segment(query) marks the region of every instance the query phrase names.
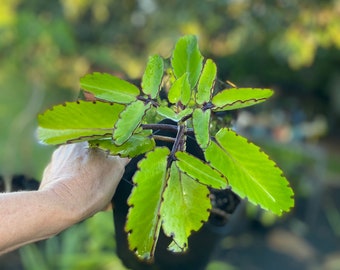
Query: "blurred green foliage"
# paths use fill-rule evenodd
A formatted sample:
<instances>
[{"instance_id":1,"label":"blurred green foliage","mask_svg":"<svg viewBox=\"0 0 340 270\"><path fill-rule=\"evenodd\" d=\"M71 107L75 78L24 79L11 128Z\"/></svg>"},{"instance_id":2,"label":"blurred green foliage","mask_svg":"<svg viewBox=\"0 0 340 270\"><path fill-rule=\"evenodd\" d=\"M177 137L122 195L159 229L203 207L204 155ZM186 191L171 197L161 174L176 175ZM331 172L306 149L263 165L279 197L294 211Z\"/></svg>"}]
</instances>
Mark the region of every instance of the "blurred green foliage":
<instances>
[{"instance_id":1,"label":"blurred green foliage","mask_svg":"<svg viewBox=\"0 0 340 270\"><path fill-rule=\"evenodd\" d=\"M128 0L124 1L94 0L63 0L55 1L33 0L2 0L0 9L0 173L7 175L15 173L25 173L40 179L44 167L47 163L53 148L40 146L36 141L35 134L37 114L53 104L76 98L79 90L79 78L90 71L104 71L134 79L139 78L149 55L158 53L165 57L169 55L176 40L183 34L195 34L199 36L200 47L205 55L215 60L220 71L219 78L231 80L239 86L272 87L277 90L276 101L271 104L288 110L299 107L309 115L323 114L327 117L331 132L339 132L340 100L340 2L336 0L319 1L315 0L210 0L202 1Z\"/></svg>"},{"instance_id":2,"label":"blurred green foliage","mask_svg":"<svg viewBox=\"0 0 340 270\"><path fill-rule=\"evenodd\" d=\"M322 102L314 101L321 111L327 108L327 102L331 102L332 91L327 85L337 74L336 64L340 62L340 15L340 5L338 1L295 1L281 0L273 1L259 0L255 1L245 0L176 1L136 0L121 1L93 0L28 1L16 0L4 0L0 8L0 85L1 89L0 120L2 131L0 137L0 171L8 173L19 171L25 171L38 177L41 173L42 163L32 155L49 155L36 145L33 137L36 114L52 104L74 98L79 88L78 82L80 77L91 70L112 72L132 78L140 77L148 55L157 53L168 57L175 41L182 34L192 33L199 36L200 46L205 53L217 61L222 79L230 79L238 84L273 85L289 94L304 95L312 95L323 98Z\"/></svg>"},{"instance_id":3,"label":"blurred green foliage","mask_svg":"<svg viewBox=\"0 0 340 270\"><path fill-rule=\"evenodd\" d=\"M122 270L126 269L115 255L115 242L113 241L114 233L112 215L110 212L102 212L84 222L78 224L62 233L60 236L52 238L39 244L32 244L21 248L20 251L24 268L28 270L46 270L53 269L64 270L62 269L87 270L96 269L100 270L113 269Z\"/></svg>"}]
</instances>

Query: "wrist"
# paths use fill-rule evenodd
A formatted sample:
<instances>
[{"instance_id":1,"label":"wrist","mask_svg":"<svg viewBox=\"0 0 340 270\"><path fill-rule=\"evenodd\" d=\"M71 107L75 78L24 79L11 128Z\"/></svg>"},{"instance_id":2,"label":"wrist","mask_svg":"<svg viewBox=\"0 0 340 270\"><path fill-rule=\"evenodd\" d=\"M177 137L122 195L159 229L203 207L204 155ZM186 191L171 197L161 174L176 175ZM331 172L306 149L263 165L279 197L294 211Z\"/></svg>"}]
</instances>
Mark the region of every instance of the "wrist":
<instances>
[{"instance_id":1,"label":"wrist","mask_svg":"<svg viewBox=\"0 0 340 270\"><path fill-rule=\"evenodd\" d=\"M56 226L56 232L53 234L56 234L69 227L77 223L82 220L82 211L80 211L80 207L76 207L63 197L57 189L52 188L50 189L46 189L38 191L42 197L42 201L48 202L46 204L49 209L51 217L54 221Z\"/></svg>"},{"instance_id":2,"label":"wrist","mask_svg":"<svg viewBox=\"0 0 340 270\"><path fill-rule=\"evenodd\" d=\"M0 246L0 254L6 251L12 250L25 244L49 238L59 233L63 230L79 221L79 216L73 213L72 209L66 206L64 201L50 189L43 189L45 190L15 192L11 193L1 194L0 199L0 233L1 237Z\"/></svg>"}]
</instances>

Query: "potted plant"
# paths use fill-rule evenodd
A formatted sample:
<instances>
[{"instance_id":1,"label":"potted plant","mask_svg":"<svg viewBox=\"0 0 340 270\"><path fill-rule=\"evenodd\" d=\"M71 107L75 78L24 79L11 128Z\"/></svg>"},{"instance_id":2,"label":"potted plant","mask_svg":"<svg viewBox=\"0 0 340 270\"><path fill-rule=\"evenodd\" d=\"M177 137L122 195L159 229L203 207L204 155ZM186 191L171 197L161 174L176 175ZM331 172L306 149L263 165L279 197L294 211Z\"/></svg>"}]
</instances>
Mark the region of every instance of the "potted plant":
<instances>
[{"instance_id":1,"label":"potted plant","mask_svg":"<svg viewBox=\"0 0 340 270\"><path fill-rule=\"evenodd\" d=\"M217 68L212 59L203 60L196 37L190 35L180 38L175 47L171 59L167 61L157 55L150 57L141 81L141 90L133 84L112 75L95 72L84 76L80 81L81 86L85 93L85 99L58 105L40 115L38 132L40 141L47 144L61 144L88 141L90 147L96 147L106 151L110 154L133 158L128 167L123 181L117 191L113 201L121 210L119 214L115 209L115 220L117 233L126 235L126 245L139 260L150 261L158 260L157 256L170 263L167 256L161 256L162 252L156 252L157 245L167 243L167 254L178 253L190 253L189 237L193 231L199 231L211 216L213 199L220 192L233 195L235 203L240 198L247 198L249 202L279 215L293 207L293 192L281 171L273 161L255 145L228 127L217 129L214 124L214 114L258 104L268 99L274 92L269 89L229 87L215 92ZM122 223L117 226L118 219Z\"/></svg>"}]
</instances>

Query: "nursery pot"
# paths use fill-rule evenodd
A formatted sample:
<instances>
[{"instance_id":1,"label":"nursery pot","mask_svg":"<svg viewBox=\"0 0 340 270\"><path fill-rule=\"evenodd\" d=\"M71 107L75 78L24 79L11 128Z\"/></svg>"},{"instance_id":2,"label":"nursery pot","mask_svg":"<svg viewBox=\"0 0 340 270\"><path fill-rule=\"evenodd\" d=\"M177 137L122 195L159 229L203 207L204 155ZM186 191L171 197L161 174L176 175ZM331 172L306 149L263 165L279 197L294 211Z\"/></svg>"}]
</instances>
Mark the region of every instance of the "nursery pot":
<instances>
[{"instance_id":1,"label":"nursery pot","mask_svg":"<svg viewBox=\"0 0 340 270\"><path fill-rule=\"evenodd\" d=\"M135 270L144 270L151 269L167 270L182 269L191 270L205 269L210 257L220 240L225 236L232 233L244 217L244 205L237 195L233 193L230 189L222 190L210 190L211 194L212 208L209 219L198 232L194 232L189 238L189 249L186 253L177 254L167 250L167 248L171 241L171 239L165 236L161 230L156 249L153 262L146 262L138 259L134 252L130 251L128 246L127 235L124 229L127 217L128 209L127 200L133 187L132 178L137 169L137 164L145 155L141 155L132 159L125 169L123 179L120 183L112 200L117 254L126 267ZM203 160L204 160L204 154L193 136L188 136L186 143L186 151ZM154 134L172 137L177 137L175 132L160 130L155 130ZM157 146L165 146L171 149L173 143L157 141ZM176 126L176 123L167 119L159 122L163 124L172 124ZM146 196L145 200L149 200Z\"/></svg>"}]
</instances>

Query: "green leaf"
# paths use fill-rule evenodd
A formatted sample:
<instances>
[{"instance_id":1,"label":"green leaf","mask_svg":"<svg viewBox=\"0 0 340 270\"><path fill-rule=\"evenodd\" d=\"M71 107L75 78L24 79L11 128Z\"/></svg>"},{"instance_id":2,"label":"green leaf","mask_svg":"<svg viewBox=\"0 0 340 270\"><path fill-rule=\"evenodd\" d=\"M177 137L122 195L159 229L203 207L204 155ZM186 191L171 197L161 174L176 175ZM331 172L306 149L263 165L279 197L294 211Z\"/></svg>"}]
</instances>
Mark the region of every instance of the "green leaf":
<instances>
[{"instance_id":1,"label":"green leaf","mask_svg":"<svg viewBox=\"0 0 340 270\"><path fill-rule=\"evenodd\" d=\"M94 72L94 73L86 75L80 79L80 84L83 89L90 92L94 94L96 98L119 103L126 104L134 101L140 93L139 89L134 85L126 81L114 76L110 75L110 74Z\"/></svg>"},{"instance_id":2,"label":"green leaf","mask_svg":"<svg viewBox=\"0 0 340 270\"><path fill-rule=\"evenodd\" d=\"M177 115L175 111L173 109L166 106L159 106L157 109L157 113L162 116L166 118L174 120L175 119L177 119Z\"/></svg>"},{"instance_id":3,"label":"green leaf","mask_svg":"<svg viewBox=\"0 0 340 270\"><path fill-rule=\"evenodd\" d=\"M200 77L197 88L196 99L197 104L201 105L210 101L216 76L217 70L216 64L210 59L208 59L205 64Z\"/></svg>"},{"instance_id":4,"label":"green leaf","mask_svg":"<svg viewBox=\"0 0 340 270\"><path fill-rule=\"evenodd\" d=\"M127 157L132 158L141 154L145 153L154 149L155 147L155 143L154 139L144 135L140 134L133 134L126 142L119 146L115 145L113 140L111 139L93 140L89 142L91 147L97 147L104 150L108 150L111 155L118 155L121 157Z\"/></svg>"},{"instance_id":5,"label":"green leaf","mask_svg":"<svg viewBox=\"0 0 340 270\"><path fill-rule=\"evenodd\" d=\"M182 252L187 250L188 246L188 238L192 231L197 231L202 227L203 223L208 220L211 205L209 197L209 190L206 186L199 183L183 173L179 171L175 164L172 164L169 178L166 189L163 196L163 203L161 207L162 228L166 235L173 238L173 242L169 247L170 250L176 252Z\"/></svg>"},{"instance_id":6,"label":"green leaf","mask_svg":"<svg viewBox=\"0 0 340 270\"><path fill-rule=\"evenodd\" d=\"M270 97L272 96L273 92L271 89L249 88L232 88L223 90L217 94L212 98L212 103L214 107L212 110L215 111L219 111L232 110L250 106L266 101Z\"/></svg>"},{"instance_id":7,"label":"green leaf","mask_svg":"<svg viewBox=\"0 0 340 270\"><path fill-rule=\"evenodd\" d=\"M118 115L124 110L125 106L123 105L97 101L96 102L80 101L75 102L66 102L65 104L54 106L53 108L38 116L38 138L43 143L54 145L79 141L86 141L88 140L112 136L112 131L115 123L118 119Z\"/></svg>"},{"instance_id":8,"label":"green leaf","mask_svg":"<svg viewBox=\"0 0 340 270\"><path fill-rule=\"evenodd\" d=\"M193 111L193 109L191 108L187 108L177 113L171 108L165 106L161 106L157 108L157 113L162 116L166 118L170 119L176 122L182 121L181 120L185 117L186 117L192 113Z\"/></svg>"},{"instance_id":9,"label":"green leaf","mask_svg":"<svg viewBox=\"0 0 340 270\"><path fill-rule=\"evenodd\" d=\"M164 69L164 65L163 60L159 55L155 55L151 57L150 57L145 70L142 80L142 87L143 93L150 96L154 99L157 95L159 91L161 82L162 80Z\"/></svg>"},{"instance_id":10,"label":"green leaf","mask_svg":"<svg viewBox=\"0 0 340 270\"><path fill-rule=\"evenodd\" d=\"M117 145L121 145L129 139L132 135L135 130L139 127L144 116L146 112L150 107L152 105L149 103L145 105L143 101L137 100L126 106L125 110L120 113L119 118L114 127L113 135L114 143Z\"/></svg>"},{"instance_id":11,"label":"green leaf","mask_svg":"<svg viewBox=\"0 0 340 270\"><path fill-rule=\"evenodd\" d=\"M226 176L233 191L242 198L247 197L250 202L256 205L258 204L264 209L269 210L278 215L281 215L283 211L288 211L294 205L293 192L282 172L272 160L256 146L234 132L226 128L222 128L216 135L216 143L212 141L205 152L205 159L214 167Z\"/></svg>"},{"instance_id":12,"label":"green leaf","mask_svg":"<svg viewBox=\"0 0 340 270\"><path fill-rule=\"evenodd\" d=\"M188 73L188 78L191 88L194 88L198 80L200 73L202 69L202 64L203 58L199 50L196 36L191 35L187 35L179 39L175 47L171 61L175 76L178 78L182 77L186 73Z\"/></svg>"},{"instance_id":13,"label":"green leaf","mask_svg":"<svg viewBox=\"0 0 340 270\"><path fill-rule=\"evenodd\" d=\"M161 218L160 211L163 194L165 189L168 176L167 169L167 159L170 152L168 148L164 147L158 147L152 152L147 153L145 158L138 163L139 169L133 177L133 181L135 185L129 198L128 203L130 206L125 229L128 233L128 240L130 249L135 251L138 257L148 260L153 257L161 225Z\"/></svg>"},{"instance_id":14,"label":"green leaf","mask_svg":"<svg viewBox=\"0 0 340 270\"><path fill-rule=\"evenodd\" d=\"M178 116L177 119L178 119L177 122L190 115L191 113L192 115L193 109L191 108L185 108L185 109L181 111L176 115Z\"/></svg>"},{"instance_id":15,"label":"green leaf","mask_svg":"<svg viewBox=\"0 0 340 270\"><path fill-rule=\"evenodd\" d=\"M186 73L176 80L170 88L168 94L168 98L171 103L176 103L180 101L184 105L188 105L186 104L190 101L191 95L191 90L190 85L188 79L188 73Z\"/></svg>"},{"instance_id":16,"label":"green leaf","mask_svg":"<svg viewBox=\"0 0 340 270\"><path fill-rule=\"evenodd\" d=\"M227 188L228 184L227 179L218 171L213 168L208 164L204 162L196 157L186 152L178 151L175 155L176 159L177 157L176 165L180 170L182 172L186 174L192 178L197 180L200 183L216 189L223 189Z\"/></svg>"},{"instance_id":17,"label":"green leaf","mask_svg":"<svg viewBox=\"0 0 340 270\"><path fill-rule=\"evenodd\" d=\"M209 132L210 128L211 110L207 110L203 111L202 109L198 108L196 108L193 113L193 125L195 137L198 143L202 149L205 149L208 145L210 141L210 134Z\"/></svg>"}]
</instances>

